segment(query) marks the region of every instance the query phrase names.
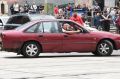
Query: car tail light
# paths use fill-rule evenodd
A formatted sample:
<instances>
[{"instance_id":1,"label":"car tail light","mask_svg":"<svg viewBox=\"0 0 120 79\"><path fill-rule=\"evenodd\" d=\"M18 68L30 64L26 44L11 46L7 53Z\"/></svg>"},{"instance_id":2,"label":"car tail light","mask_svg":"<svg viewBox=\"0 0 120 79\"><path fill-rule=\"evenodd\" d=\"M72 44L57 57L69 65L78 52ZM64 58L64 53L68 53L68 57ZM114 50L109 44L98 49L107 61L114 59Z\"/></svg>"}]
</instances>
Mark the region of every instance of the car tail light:
<instances>
[{"instance_id":1,"label":"car tail light","mask_svg":"<svg viewBox=\"0 0 120 79\"><path fill-rule=\"evenodd\" d=\"M2 37L3 37L2 33L0 33L0 52L2 49Z\"/></svg>"},{"instance_id":2,"label":"car tail light","mask_svg":"<svg viewBox=\"0 0 120 79\"><path fill-rule=\"evenodd\" d=\"M0 42L2 42L2 38L0 36Z\"/></svg>"},{"instance_id":3,"label":"car tail light","mask_svg":"<svg viewBox=\"0 0 120 79\"><path fill-rule=\"evenodd\" d=\"M2 33L0 33L0 42L2 42Z\"/></svg>"},{"instance_id":4,"label":"car tail light","mask_svg":"<svg viewBox=\"0 0 120 79\"><path fill-rule=\"evenodd\" d=\"M2 42L2 39L6 36L2 33L0 33L0 42Z\"/></svg>"},{"instance_id":5,"label":"car tail light","mask_svg":"<svg viewBox=\"0 0 120 79\"><path fill-rule=\"evenodd\" d=\"M0 38L4 38L5 36L2 32L0 35Z\"/></svg>"}]
</instances>

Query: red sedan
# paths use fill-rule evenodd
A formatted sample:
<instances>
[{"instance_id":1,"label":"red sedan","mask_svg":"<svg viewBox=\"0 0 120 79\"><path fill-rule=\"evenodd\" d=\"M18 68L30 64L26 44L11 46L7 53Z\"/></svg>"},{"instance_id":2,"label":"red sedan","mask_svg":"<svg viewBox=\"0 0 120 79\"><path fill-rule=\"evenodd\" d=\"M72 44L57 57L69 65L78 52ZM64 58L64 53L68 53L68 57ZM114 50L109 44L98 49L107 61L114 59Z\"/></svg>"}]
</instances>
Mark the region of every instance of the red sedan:
<instances>
[{"instance_id":1,"label":"red sedan","mask_svg":"<svg viewBox=\"0 0 120 79\"><path fill-rule=\"evenodd\" d=\"M120 35L116 34L109 33L107 32L97 31L93 30L95 31L90 30L85 27L82 27L78 24L70 20L37 20L28 23L14 30L5 31L1 34L2 50L12 52L16 52L17 54L21 54L25 57L38 57L40 53L47 52L60 52L58 53L66 52L91 52L95 55L100 56L108 56L112 54L113 50L117 50L120 49ZM72 29L66 30L68 28L66 27L65 27L66 29L63 29L64 24L69 26Z\"/></svg>"}]
</instances>

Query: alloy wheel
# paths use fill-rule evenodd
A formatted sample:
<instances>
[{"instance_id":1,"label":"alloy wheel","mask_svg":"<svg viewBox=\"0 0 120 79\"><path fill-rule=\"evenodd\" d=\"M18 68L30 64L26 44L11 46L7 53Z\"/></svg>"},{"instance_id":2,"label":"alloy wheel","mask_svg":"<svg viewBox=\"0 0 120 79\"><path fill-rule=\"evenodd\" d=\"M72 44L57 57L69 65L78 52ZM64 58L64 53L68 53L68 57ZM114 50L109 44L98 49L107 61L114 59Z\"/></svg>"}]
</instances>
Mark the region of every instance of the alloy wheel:
<instances>
[{"instance_id":1,"label":"alloy wheel","mask_svg":"<svg viewBox=\"0 0 120 79\"><path fill-rule=\"evenodd\" d=\"M101 54L106 55L108 52L109 54L110 48L108 45L109 44L103 43L101 43L98 49L98 50Z\"/></svg>"},{"instance_id":2,"label":"alloy wheel","mask_svg":"<svg viewBox=\"0 0 120 79\"><path fill-rule=\"evenodd\" d=\"M36 55L38 51L38 47L37 46L33 44L29 44L26 48L26 53L30 56L35 56Z\"/></svg>"},{"instance_id":3,"label":"alloy wheel","mask_svg":"<svg viewBox=\"0 0 120 79\"><path fill-rule=\"evenodd\" d=\"M24 44L22 48L22 55L25 57L29 58L33 58L38 57L41 51L41 48L39 44L35 42L28 42Z\"/></svg>"},{"instance_id":4,"label":"alloy wheel","mask_svg":"<svg viewBox=\"0 0 120 79\"><path fill-rule=\"evenodd\" d=\"M97 46L96 51L91 53L95 54L93 55L100 56L110 56L113 52L113 44L108 40L102 40Z\"/></svg>"}]
</instances>

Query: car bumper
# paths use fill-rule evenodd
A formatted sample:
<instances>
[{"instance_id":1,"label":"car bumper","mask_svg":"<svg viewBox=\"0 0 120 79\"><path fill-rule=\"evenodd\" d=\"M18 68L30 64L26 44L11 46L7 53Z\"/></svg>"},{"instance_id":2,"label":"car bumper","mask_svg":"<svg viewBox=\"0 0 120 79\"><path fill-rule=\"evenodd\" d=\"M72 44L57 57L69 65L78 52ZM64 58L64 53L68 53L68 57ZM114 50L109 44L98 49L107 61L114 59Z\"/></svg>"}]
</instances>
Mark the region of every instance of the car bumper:
<instances>
[{"instance_id":1,"label":"car bumper","mask_svg":"<svg viewBox=\"0 0 120 79\"><path fill-rule=\"evenodd\" d=\"M2 38L0 36L0 52L2 49Z\"/></svg>"},{"instance_id":2,"label":"car bumper","mask_svg":"<svg viewBox=\"0 0 120 79\"><path fill-rule=\"evenodd\" d=\"M2 51L2 42L0 42L0 51Z\"/></svg>"},{"instance_id":3,"label":"car bumper","mask_svg":"<svg viewBox=\"0 0 120 79\"><path fill-rule=\"evenodd\" d=\"M116 43L116 47L118 51L120 48L120 40L117 40Z\"/></svg>"}]
</instances>

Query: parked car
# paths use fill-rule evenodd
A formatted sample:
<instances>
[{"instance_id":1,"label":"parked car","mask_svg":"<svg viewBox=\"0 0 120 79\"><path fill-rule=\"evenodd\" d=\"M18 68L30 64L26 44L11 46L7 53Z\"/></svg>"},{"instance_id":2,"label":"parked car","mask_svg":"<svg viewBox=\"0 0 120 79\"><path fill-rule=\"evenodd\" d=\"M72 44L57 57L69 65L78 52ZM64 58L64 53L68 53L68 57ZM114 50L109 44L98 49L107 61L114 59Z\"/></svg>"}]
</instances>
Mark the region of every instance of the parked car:
<instances>
[{"instance_id":1,"label":"parked car","mask_svg":"<svg viewBox=\"0 0 120 79\"><path fill-rule=\"evenodd\" d=\"M16 52L17 54L21 54L25 57L38 57L40 53L47 52L60 52L58 53L67 52L91 52L95 55L100 56L109 56L112 54L113 50L117 50L120 49L120 35L107 32L98 31L90 30L85 27L81 26L77 23L70 20L35 20L37 21L32 21L22 26L15 29L16 30L11 30L5 31L1 34L2 50L10 52ZM70 25L72 29L77 30L79 30L79 32L63 32L63 27L62 29L63 24L67 24L66 23Z\"/></svg>"},{"instance_id":2,"label":"parked car","mask_svg":"<svg viewBox=\"0 0 120 79\"><path fill-rule=\"evenodd\" d=\"M9 18L9 16L5 15L4 16L0 16L0 30L3 30L4 28L4 26L7 22Z\"/></svg>"},{"instance_id":3,"label":"parked car","mask_svg":"<svg viewBox=\"0 0 120 79\"><path fill-rule=\"evenodd\" d=\"M17 15L12 15L8 20L6 24L4 26L4 30L8 30L15 29L15 28L20 26L28 22L39 19L55 19L55 17L51 15L47 15L33 14L15 14Z\"/></svg>"}]
</instances>

